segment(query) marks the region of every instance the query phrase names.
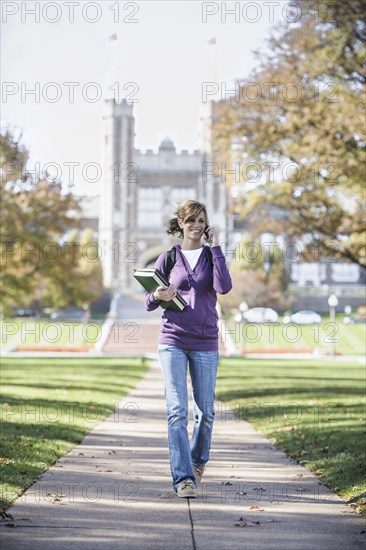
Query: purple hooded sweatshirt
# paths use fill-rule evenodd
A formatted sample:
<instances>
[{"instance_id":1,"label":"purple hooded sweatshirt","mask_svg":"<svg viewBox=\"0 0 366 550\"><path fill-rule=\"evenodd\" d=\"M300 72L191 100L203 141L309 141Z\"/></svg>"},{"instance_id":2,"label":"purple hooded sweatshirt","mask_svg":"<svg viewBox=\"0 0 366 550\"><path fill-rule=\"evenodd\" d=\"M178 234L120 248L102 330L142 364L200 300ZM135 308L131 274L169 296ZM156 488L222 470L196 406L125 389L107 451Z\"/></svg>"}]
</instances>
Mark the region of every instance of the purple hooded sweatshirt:
<instances>
[{"instance_id":1,"label":"purple hooded sweatshirt","mask_svg":"<svg viewBox=\"0 0 366 550\"><path fill-rule=\"evenodd\" d=\"M218 351L218 316L215 308L217 299L216 293L225 294L231 290L232 286L231 278L226 264L226 260L220 246L211 246L213 269L209 257L208 247L204 246L193 271L181 251L181 245L175 245L176 251L176 260L170 275L170 283L174 284L177 290L188 304L183 311L163 310L159 338L159 344L171 344L187 350L198 351ZM145 295L145 306L148 311L154 310L160 305L161 301L154 298L152 292ZM165 252L156 259L155 267L164 273Z\"/></svg>"}]
</instances>

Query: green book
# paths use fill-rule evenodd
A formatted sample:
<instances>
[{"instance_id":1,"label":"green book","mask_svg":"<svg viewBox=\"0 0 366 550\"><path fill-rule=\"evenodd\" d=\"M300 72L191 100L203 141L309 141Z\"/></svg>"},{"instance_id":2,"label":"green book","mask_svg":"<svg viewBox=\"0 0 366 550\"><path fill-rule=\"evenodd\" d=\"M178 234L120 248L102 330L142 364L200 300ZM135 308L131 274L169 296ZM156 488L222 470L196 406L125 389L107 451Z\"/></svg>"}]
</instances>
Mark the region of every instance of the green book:
<instances>
[{"instance_id":1,"label":"green book","mask_svg":"<svg viewBox=\"0 0 366 550\"><path fill-rule=\"evenodd\" d=\"M160 270L152 268L144 268L138 269L134 269L134 277L148 292L152 292L159 286L169 286L170 283L163 273ZM161 301L160 306L165 309L171 309L177 311L182 311L187 305L187 303L180 294L177 294L172 300L168 301Z\"/></svg>"}]
</instances>

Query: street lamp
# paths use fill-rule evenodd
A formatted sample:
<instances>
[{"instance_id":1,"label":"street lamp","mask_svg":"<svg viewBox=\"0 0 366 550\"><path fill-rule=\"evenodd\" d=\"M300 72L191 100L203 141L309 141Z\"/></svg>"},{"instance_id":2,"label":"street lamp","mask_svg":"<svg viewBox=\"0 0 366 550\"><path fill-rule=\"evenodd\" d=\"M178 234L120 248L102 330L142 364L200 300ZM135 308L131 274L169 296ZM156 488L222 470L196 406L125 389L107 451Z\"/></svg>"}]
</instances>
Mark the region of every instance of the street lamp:
<instances>
[{"instance_id":1,"label":"street lamp","mask_svg":"<svg viewBox=\"0 0 366 550\"><path fill-rule=\"evenodd\" d=\"M328 303L330 310L330 323L335 323L335 309L338 304L338 300L336 294L331 294L328 299ZM335 356L335 351L336 343L333 336L333 338L331 342L331 357L334 358Z\"/></svg>"},{"instance_id":2,"label":"street lamp","mask_svg":"<svg viewBox=\"0 0 366 550\"><path fill-rule=\"evenodd\" d=\"M240 327L241 329L245 327L246 320L244 316L245 312L249 310L247 303L244 301L240 303L239 308L240 313L237 314L239 318L239 314L241 318L242 327ZM241 352L243 356L246 356L247 347L246 346L246 336L245 331L242 331L243 339L242 345Z\"/></svg>"},{"instance_id":3,"label":"street lamp","mask_svg":"<svg viewBox=\"0 0 366 550\"><path fill-rule=\"evenodd\" d=\"M239 310L243 313L245 313L249 309L247 304L244 300L243 302L241 302L239 306Z\"/></svg>"}]
</instances>

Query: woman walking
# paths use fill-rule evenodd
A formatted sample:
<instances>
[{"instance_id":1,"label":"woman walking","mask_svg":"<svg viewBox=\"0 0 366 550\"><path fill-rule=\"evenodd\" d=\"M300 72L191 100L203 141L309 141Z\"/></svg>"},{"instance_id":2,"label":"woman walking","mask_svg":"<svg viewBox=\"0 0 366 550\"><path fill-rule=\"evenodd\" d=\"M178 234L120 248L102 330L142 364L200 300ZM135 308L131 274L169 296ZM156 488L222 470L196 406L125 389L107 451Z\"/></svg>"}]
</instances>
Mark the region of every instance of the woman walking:
<instances>
[{"instance_id":1,"label":"woman walking","mask_svg":"<svg viewBox=\"0 0 366 550\"><path fill-rule=\"evenodd\" d=\"M167 263L167 253L161 253L154 266L169 277L170 286L160 286L153 292L145 294L145 306L148 311L154 310L164 301L169 301L179 292L188 304L183 311L165 310L162 316L158 347L160 364L163 371L168 423L168 440L173 489L179 497L196 498L195 487L199 484L209 457L214 416L215 389L219 355L218 350L218 332L216 306L216 293L225 294L231 290L232 284L224 255L219 245L216 230L209 225L206 207L201 202L186 200L178 206L175 217L170 220L167 232L183 239L182 245L174 245L171 255L174 259ZM191 442L188 435L188 413L187 370L188 366L191 378L194 413L194 426ZM208 246L201 246L203 238Z\"/></svg>"}]
</instances>

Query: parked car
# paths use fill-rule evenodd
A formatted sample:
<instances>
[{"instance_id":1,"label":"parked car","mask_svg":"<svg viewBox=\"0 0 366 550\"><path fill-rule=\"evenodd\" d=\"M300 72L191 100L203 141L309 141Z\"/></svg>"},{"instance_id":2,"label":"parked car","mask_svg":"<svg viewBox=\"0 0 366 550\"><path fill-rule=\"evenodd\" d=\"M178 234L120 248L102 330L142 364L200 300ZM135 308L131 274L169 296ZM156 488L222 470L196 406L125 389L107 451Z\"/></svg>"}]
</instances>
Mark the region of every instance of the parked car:
<instances>
[{"instance_id":1,"label":"parked car","mask_svg":"<svg viewBox=\"0 0 366 550\"><path fill-rule=\"evenodd\" d=\"M259 307L255 307L243 313L243 319L248 322L254 323L275 322L278 320L278 316L277 312L270 308Z\"/></svg>"},{"instance_id":2,"label":"parked car","mask_svg":"<svg viewBox=\"0 0 366 550\"><path fill-rule=\"evenodd\" d=\"M321 323L321 316L317 313L313 311L309 310L301 310L296 313L289 316L285 316L283 320L284 324L293 323L300 324L304 324Z\"/></svg>"},{"instance_id":3,"label":"parked car","mask_svg":"<svg viewBox=\"0 0 366 550\"><path fill-rule=\"evenodd\" d=\"M66 320L73 321L80 321L84 320L85 315L85 311L82 309L78 309L74 309L62 310L54 312L50 315L51 320L68 321Z\"/></svg>"},{"instance_id":4,"label":"parked car","mask_svg":"<svg viewBox=\"0 0 366 550\"><path fill-rule=\"evenodd\" d=\"M345 324L366 323L366 319L360 318L355 318L346 316L346 317L343 318L343 323Z\"/></svg>"},{"instance_id":5,"label":"parked car","mask_svg":"<svg viewBox=\"0 0 366 550\"><path fill-rule=\"evenodd\" d=\"M15 317L35 317L36 313L33 309L29 308L15 308L13 311Z\"/></svg>"}]
</instances>

